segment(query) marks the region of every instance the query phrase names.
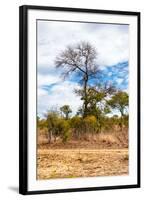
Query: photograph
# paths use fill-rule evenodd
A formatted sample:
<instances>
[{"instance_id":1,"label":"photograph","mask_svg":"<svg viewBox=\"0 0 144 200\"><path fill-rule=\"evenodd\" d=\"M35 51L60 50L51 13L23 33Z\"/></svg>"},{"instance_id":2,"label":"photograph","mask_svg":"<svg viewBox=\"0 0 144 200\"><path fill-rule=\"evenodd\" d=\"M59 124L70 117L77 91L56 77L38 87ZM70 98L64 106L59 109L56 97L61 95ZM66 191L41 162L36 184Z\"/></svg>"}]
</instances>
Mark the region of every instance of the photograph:
<instances>
[{"instance_id":1,"label":"photograph","mask_svg":"<svg viewBox=\"0 0 144 200\"><path fill-rule=\"evenodd\" d=\"M129 174L129 136L128 132L129 128L129 25L117 24L91 23L87 23L63 21L59 21L37 20L37 179L71 178L80 177L113 176L119 175L123 176Z\"/></svg>"},{"instance_id":2,"label":"photograph","mask_svg":"<svg viewBox=\"0 0 144 200\"><path fill-rule=\"evenodd\" d=\"M22 194L36 194L101 190L112 189L135 188L140 187L140 13L131 11L102 10L60 7L53 7L25 5L20 7L19 35L20 43L20 61L19 65L20 73L19 83L20 87L19 124L19 192Z\"/></svg>"}]
</instances>

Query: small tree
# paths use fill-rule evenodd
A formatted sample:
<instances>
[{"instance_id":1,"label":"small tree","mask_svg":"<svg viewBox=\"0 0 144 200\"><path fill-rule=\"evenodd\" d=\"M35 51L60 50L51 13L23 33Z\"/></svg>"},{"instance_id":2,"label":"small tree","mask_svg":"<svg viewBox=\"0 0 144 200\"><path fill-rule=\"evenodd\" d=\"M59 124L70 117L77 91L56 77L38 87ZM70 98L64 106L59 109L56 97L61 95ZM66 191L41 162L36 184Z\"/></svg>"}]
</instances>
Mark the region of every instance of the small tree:
<instances>
[{"instance_id":1,"label":"small tree","mask_svg":"<svg viewBox=\"0 0 144 200\"><path fill-rule=\"evenodd\" d=\"M123 120L129 104L129 97L127 93L122 91L118 91L115 95L111 96L113 97L108 101L107 102L110 107L115 110L119 111L119 112L121 116L121 120L120 125L122 131L123 125Z\"/></svg>"},{"instance_id":2,"label":"small tree","mask_svg":"<svg viewBox=\"0 0 144 200\"><path fill-rule=\"evenodd\" d=\"M63 112L64 116L65 114L65 119L68 120L69 118L69 114L72 113L72 110L71 110L69 105L65 105L60 108L61 112Z\"/></svg>"},{"instance_id":3,"label":"small tree","mask_svg":"<svg viewBox=\"0 0 144 200\"><path fill-rule=\"evenodd\" d=\"M55 112L49 112L47 115L47 120L48 134L48 142L51 143L52 139L52 137L56 137L59 133L58 127L59 123L59 117L57 113Z\"/></svg>"},{"instance_id":4,"label":"small tree","mask_svg":"<svg viewBox=\"0 0 144 200\"><path fill-rule=\"evenodd\" d=\"M47 119L48 135L48 142L51 143L53 137L56 142L56 137L59 136L61 137L63 142L66 142L70 136L70 128L69 123L68 121L61 118L60 117L58 114L59 113L54 112L50 112L49 114L48 112Z\"/></svg>"}]
</instances>

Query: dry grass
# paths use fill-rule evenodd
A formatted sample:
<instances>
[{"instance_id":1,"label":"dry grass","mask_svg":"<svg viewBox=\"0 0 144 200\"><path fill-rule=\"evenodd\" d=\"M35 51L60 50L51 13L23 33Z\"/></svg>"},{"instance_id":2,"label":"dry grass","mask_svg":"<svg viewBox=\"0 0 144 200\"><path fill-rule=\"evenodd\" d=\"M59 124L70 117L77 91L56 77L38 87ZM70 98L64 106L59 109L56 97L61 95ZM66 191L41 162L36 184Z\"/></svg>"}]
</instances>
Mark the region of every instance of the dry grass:
<instances>
[{"instance_id":1,"label":"dry grass","mask_svg":"<svg viewBox=\"0 0 144 200\"><path fill-rule=\"evenodd\" d=\"M115 149L124 148L128 148L128 136L127 132L122 132L124 133L118 132L114 133L102 133L93 135L87 134L87 136L83 137L78 140L72 138L71 140L67 141L66 145L65 143L64 145L61 140L58 137L56 142L49 144L48 145L48 140L47 136L48 135L43 132L39 132L38 135L38 141L37 145L39 149L61 149L59 148L65 149L69 149L74 148L72 149L79 148L89 148L93 149L110 148L117 148Z\"/></svg>"},{"instance_id":2,"label":"dry grass","mask_svg":"<svg viewBox=\"0 0 144 200\"><path fill-rule=\"evenodd\" d=\"M64 145L61 140L58 138L56 142L49 144L48 143L47 135L43 132L38 132L37 149L37 179L65 178L84 177L107 176L124 175L128 174L128 162L129 158L128 149L128 136L127 132L106 133L96 134L92 136L90 134L86 137L79 140L73 138L66 143Z\"/></svg>"},{"instance_id":3,"label":"dry grass","mask_svg":"<svg viewBox=\"0 0 144 200\"><path fill-rule=\"evenodd\" d=\"M50 149L44 150L40 149L37 153L37 179L63 178L86 177L105 176L124 175L128 174L128 150L126 149L119 149L121 150L113 149L108 149L94 150L79 149L81 150L75 149L66 149L48 150Z\"/></svg>"}]
</instances>

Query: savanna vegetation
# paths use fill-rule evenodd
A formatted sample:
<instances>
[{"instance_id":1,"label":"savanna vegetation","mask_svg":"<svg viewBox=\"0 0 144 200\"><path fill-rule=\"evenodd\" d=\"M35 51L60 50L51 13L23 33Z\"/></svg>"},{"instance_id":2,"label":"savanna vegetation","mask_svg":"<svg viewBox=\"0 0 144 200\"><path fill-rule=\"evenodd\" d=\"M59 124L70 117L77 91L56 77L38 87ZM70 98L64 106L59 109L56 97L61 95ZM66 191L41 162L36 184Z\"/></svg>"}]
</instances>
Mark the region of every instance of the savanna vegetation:
<instances>
[{"instance_id":1,"label":"savanna vegetation","mask_svg":"<svg viewBox=\"0 0 144 200\"><path fill-rule=\"evenodd\" d=\"M98 54L96 50L92 45L87 42L82 42L73 46L69 46L55 58L55 64L58 69L64 69L62 74L65 80L75 73L77 77L80 89L75 89L74 93L79 96L83 103L74 116L71 105L63 105L57 109L50 109L45 115L43 119L37 117L38 149L38 178L41 179L51 178L68 177L90 176L111 175L117 174L116 175L128 173L128 126L129 116L128 112L129 98L128 93L117 88L113 85L106 82L102 84L99 78L101 73L101 71L96 63ZM55 154L51 153L53 149L55 149ZM51 164L47 164L50 160Z\"/></svg>"}]
</instances>

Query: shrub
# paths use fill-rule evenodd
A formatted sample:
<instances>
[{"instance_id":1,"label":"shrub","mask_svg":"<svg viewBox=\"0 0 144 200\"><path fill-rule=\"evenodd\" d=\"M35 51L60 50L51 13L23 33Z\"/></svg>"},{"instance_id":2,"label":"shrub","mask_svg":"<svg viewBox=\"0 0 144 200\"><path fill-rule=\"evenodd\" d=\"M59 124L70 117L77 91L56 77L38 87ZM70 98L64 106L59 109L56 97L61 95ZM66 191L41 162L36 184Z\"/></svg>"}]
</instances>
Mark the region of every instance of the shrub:
<instances>
[{"instance_id":1,"label":"shrub","mask_svg":"<svg viewBox=\"0 0 144 200\"><path fill-rule=\"evenodd\" d=\"M40 120L37 120L37 122L38 128L43 129L47 127L47 121L44 119Z\"/></svg>"},{"instance_id":2,"label":"shrub","mask_svg":"<svg viewBox=\"0 0 144 200\"><path fill-rule=\"evenodd\" d=\"M80 135L83 131L83 121L81 117L76 116L71 118L69 123L71 128L74 130L74 136L78 137L79 139L80 137Z\"/></svg>"},{"instance_id":3,"label":"shrub","mask_svg":"<svg viewBox=\"0 0 144 200\"><path fill-rule=\"evenodd\" d=\"M68 139L70 138L71 134L69 122L63 119L59 119L59 121L57 125L57 127L59 134L62 138L62 140L64 143L67 142Z\"/></svg>"},{"instance_id":4,"label":"shrub","mask_svg":"<svg viewBox=\"0 0 144 200\"><path fill-rule=\"evenodd\" d=\"M96 120L95 116L89 116L85 117L83 121L84 123L85 132L88 133L94 133L96 129Z\"/></svg>"},{"instance_id":5,"label":"shrub","mask_svg":"<svg viewBox=\"0 0 144 200\"><path fill-rule=\"evenodd\" d=\"M48 128L49 138L49 142L51 142L52 136L56 139L57 136L60 136L64 142L66 142L70 136L70 129L69 122L61 118L60 117L57 113L53 112L54 113L49 113L47 117Z\"/></svg>"}]
</instances>

